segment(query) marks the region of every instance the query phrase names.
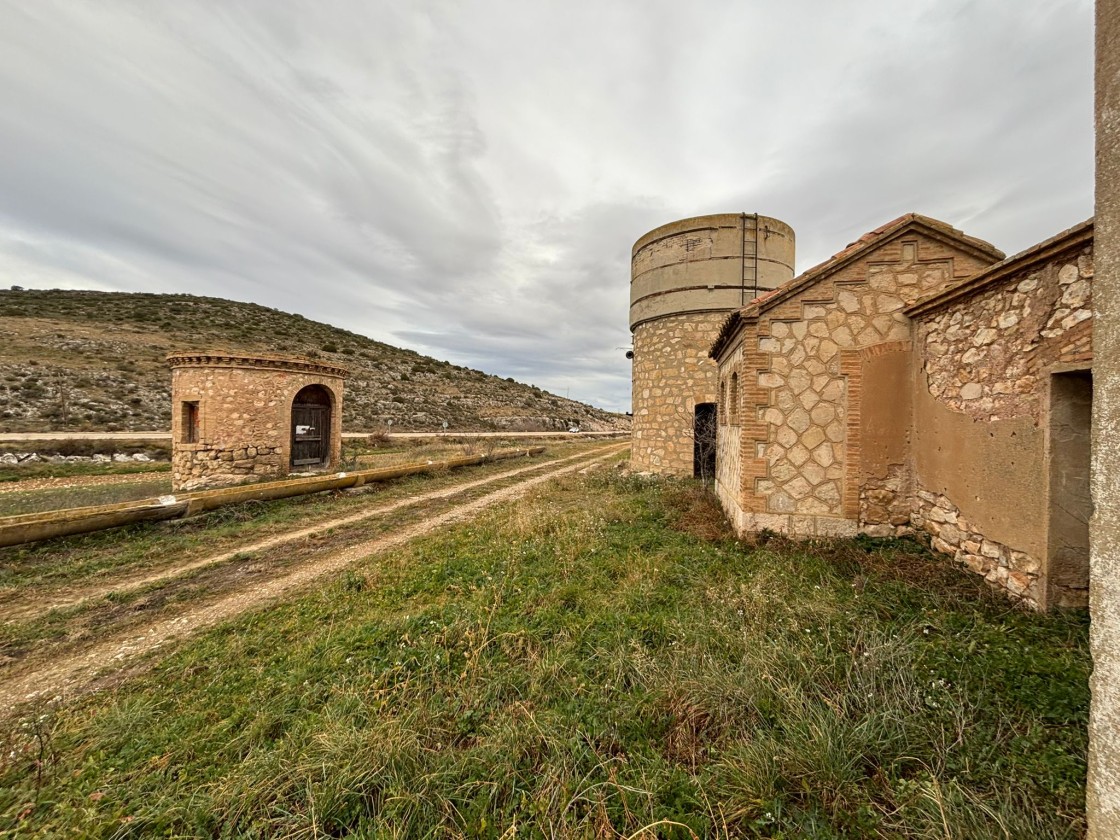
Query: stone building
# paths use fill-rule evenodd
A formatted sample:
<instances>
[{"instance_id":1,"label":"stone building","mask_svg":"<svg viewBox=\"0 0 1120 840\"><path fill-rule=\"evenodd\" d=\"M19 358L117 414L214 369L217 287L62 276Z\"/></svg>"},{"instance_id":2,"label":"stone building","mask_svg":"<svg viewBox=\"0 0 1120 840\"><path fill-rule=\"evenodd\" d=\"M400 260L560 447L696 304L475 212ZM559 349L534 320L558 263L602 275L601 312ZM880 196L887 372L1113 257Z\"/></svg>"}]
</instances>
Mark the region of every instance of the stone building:
<instances>
[{"instance_id":1,"label":"stone building","mask_svg":"<svg viewBox=\"0 0 1120 840\"><path fill-rule=\"evenodd\" d=\"M1034 607L1084 604L1087 596L1089 421L1091 402L1091 337L1092 223L1086 222L1007 260L992 246L930 218L909 214L872 231L830 259L729 315L711 349L719 375L716 492L739 533L766 529L803 536L892 535L919 529L928 532L937 548Z\"/></svg>"},{"instance_id":2,"label":"stone building","mask_svg":"<svg viewBox=\"0 0 1120 840\"><path fill-rule=\"evenodd\" d=\"M176 492L285 476L293 472L327 472L339 469L341 451L341 409L346 369L312 360L274 355L240 355L216 352L193 353L181 352L167 356L172 370L172 462L173 488Z\"/></svg>"},{"instance_id":3,"label":"stone building","mask_svg":"<svg viewBox=\"0 0 1120 840\"><path fill-rule=\"evenodd\" d=\"M707 353L727 314L761 293L793 278L794 231L780 220L756 214L724 214L689 218L662 226L641 237L632 248L630 327L633 334L633 381L632 462L637 470L680 475L709 475L715 451L716 368Z\"/></svg>"}]
</instances>

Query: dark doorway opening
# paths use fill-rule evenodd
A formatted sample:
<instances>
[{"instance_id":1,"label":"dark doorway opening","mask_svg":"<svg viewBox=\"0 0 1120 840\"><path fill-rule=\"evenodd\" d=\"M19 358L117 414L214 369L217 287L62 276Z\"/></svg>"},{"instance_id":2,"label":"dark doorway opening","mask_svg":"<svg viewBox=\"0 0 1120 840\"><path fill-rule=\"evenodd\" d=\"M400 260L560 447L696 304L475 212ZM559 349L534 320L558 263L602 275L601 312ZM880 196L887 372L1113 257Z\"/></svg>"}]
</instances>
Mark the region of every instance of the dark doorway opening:
<instances>
[{"instance_id":1,"label":"dark doorway opening","mask_svg":"<svg viewBox=\"0 0 1120 840\"><path fill-rule=\"evenodd\" d=\"M694 429L694 476L706 482L713 481L715 476L716 460L717 403L700 403L695 406Z\"/></svg>"},{"instance_id":2,"label":"dark doorway opening","mask_svg":"<svg viewBox=\"0 0 1120 840\"><path fill-rule=\"evenodd\" d=\"M1091 370L1053 374L1051 382L1049 437L1049 512L1047 574L1047 606L1087 606L1089 578L1089 522L1092 512L1090 489L1092 386Z\"/></svg>"},{"instance_id":3,"label":"dark doorway opening","mask_svg":"<svg viewBox=\"0 0 1120 840\"><path fill-rule=\"evenodd\" d=\"M324 386L312 385L304 388L296 395L292 407L291 468L325 466L330 461L331 425L331 401L330 394Z\"/></svg>"}]
</instances>

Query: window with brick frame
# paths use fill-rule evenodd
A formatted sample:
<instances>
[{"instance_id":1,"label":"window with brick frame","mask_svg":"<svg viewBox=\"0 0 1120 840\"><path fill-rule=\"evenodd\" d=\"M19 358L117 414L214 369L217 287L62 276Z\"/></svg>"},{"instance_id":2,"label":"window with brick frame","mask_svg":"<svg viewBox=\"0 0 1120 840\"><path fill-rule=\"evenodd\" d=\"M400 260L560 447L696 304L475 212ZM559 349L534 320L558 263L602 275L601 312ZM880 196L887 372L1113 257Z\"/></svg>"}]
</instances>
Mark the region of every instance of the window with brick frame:
<instances>
[{"instance_id":1,"label":"window with brick frame","mask_svg":"<svg viewBox=\"0 0 1120 840\"><path fill-rule=\"evenodd\" d=\"M718 404L718 416L720 425L727 425L727 385L726 381L721 381L720 386L720 392Z\"/></svg>"},{"instance_id":2,"label":"window with brick frame","mask_svg":"<svg viewBox=\"0 0 1120 840\"><path fill-rule=\"evenodd\" d=\"M737 372L733 372L731 376L730 385L730 392L728 398L729 405L728 409L731 425L739 425L739 389L738 376Z\"/></svg>"}]
</instances>

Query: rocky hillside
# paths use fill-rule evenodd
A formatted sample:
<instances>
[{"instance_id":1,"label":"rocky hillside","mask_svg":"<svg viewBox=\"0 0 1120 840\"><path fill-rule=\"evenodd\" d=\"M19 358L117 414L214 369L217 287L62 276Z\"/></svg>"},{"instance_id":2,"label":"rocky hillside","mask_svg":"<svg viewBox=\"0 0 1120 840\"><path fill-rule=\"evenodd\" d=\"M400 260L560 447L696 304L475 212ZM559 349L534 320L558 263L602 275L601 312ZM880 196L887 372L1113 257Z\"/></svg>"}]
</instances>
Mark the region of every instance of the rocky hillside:
<instances>
[{"instance_id":1,"label":"rocky hillside","mask_svg":"<svg viewBox=\"0 0 1120 840\"><path fill-rule=\"evenodd\" d=\"M195 296L64 291L0 290L0 431L167 429L170 425L170 372L163 358L173 350L225 349L277 352L328 360L351 369L344 402L344 427L347 431L386 430L391 419L393 430L439 429L446 420L451 430L555 430L578 424L586 431L629 428L629 418L551 394L533 386L440 361L299 316L255 305Z\"/></svg>"}]
</instances>

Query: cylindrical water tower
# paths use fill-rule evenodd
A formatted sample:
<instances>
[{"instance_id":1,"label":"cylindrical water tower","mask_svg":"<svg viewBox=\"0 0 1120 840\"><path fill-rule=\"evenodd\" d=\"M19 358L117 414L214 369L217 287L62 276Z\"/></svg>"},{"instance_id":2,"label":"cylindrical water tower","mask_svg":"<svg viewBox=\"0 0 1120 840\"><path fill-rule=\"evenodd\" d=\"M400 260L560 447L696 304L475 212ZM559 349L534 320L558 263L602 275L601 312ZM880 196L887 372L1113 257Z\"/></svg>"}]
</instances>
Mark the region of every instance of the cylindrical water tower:
<instances>
[{"instance_id":1,"label":"cylindrical water tower","mask_svg":"<svg viewBox=\"0 0 1120 840\"><path fill-rule=\"evenodd\" d=\"M714 418L718 387L716 365L707 355L727 314L794 277L795 238L793 229L783 221L756 214L719 214L690 218L663 225L642 236L633 246L630 306L630 326L633 336L632 410L633 422L632 465L636 470L690 476L699 473L697 429L705 430Z\"/></svg>"}]
</instances>

